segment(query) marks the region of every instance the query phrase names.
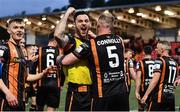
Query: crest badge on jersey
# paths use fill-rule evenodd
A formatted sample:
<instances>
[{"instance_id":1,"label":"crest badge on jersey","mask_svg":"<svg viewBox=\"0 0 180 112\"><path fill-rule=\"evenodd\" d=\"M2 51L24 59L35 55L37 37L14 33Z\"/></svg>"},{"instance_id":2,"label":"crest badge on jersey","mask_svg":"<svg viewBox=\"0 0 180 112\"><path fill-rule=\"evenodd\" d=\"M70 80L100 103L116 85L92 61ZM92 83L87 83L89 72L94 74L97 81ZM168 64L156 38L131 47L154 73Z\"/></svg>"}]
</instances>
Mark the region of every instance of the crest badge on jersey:
<instances>
[{"instance_id":1,"label":"crest badge on jersey","mask_svg":"<svg viewBox=\"0 0 180 112\"><path fill-rule=\"evenodd\" d=\"M0 50L0 56L3 56L4 55L4 51L2 50Z\"/></svg>"},{"instance_id":2,"label":"crest badge on jersey","mask_svg":"<svg viewBox=\"0 0 180 112\"><path fill-rule=\"evenodd\" d=\"M79 53L84 49L80 46L76 48L76 51Z\"/></svg>"}]
</instances>

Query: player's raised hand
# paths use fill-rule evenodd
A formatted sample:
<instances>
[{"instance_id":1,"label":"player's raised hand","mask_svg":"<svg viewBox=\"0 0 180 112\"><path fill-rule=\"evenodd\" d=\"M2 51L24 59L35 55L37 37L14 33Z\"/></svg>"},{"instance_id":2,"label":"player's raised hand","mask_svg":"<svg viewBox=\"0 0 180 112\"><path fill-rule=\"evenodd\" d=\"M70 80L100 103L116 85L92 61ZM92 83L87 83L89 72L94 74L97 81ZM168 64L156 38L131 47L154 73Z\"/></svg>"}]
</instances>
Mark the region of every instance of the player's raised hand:
<instances>
[{"instance_id":1,"label":"player's raised hand","mask_svg":"<svg viewBox=\"0 0 180 112\"><path fill-rule=\"evenodd\" d=\"M28 59L34 62L38 60L39 55L33 55Z\"/></svg>"},{"instance_id":2,"label":"player's raised hand","mask_svg":"<svg viewBox=\"0 0 180 112\"><path fill-rule=\"evenodd\" d=\"M50 74L57 73L57 68L58 70L57 66L54 65L52 66L47 67L44 71L43 69L43 74L46 75Z\"/></svg>"},{"instance_id":3,"label":"player's raised hand","mask_svg":"<svg viewBox=\"0 0 180 112\"><path fill-rule=\"evenodd\" d=\"M141 103L144 104L145 104L148 96L146 95L144 95L141 100Z\"/></svg>"},{"instance_id":4,"label":"player's raised hand","mask_svg":"<svg viewBox=\"0 0 180 112\"><path fill-rule=\"evenodd\" d=\"M141 101L141 98L139 93L137 92L135 92L136 98L138 101Z\"/></svg>"},{"instance_id":5,"label":"player's raised hand","mask_svg":"<svg viewBox=\"0 0 180 112\"><path fill-rule=\"evenodd\" d=\"M180 79L176 79L178 80L175 80L174 85L175 88L177 86L180 85Z\"/></svg>"},{"instance_id":6,"label":"player's raised hand","mask_svg":"<svg viewBox=\"0 0 180 112\"><path fill-rule=\"evenodd\" d=\"M70 15L71 14L75 12L75 8L73 7L69 7L66 12L66 14Z\"/></svg>"},{"instance_id":7,"label":"player's raised hand","mask_svg":"<svg viewBox=\"0 0 180 112\"><path fill-rule=\"evenodd\" d=\"M96 38L96 34L94 34L90 29L88 32L89 37L92 38Z\"/></svg>"}]
</instances>

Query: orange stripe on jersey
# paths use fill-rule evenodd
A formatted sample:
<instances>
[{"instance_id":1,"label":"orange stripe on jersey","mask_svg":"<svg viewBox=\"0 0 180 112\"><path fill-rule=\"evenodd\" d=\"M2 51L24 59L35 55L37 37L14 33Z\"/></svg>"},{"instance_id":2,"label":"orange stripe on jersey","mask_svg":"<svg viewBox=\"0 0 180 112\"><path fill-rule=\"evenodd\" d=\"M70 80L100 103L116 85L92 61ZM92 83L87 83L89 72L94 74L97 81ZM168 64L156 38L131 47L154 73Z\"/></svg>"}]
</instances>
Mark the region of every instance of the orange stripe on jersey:
<instances>
[{"instance_id":1,"label":"orange stripe on jersey","mask_svg":"<svg viewBox=\"0 0 180 112\"><path fill-rule=\"evenodd\" d=\"M162 71L161 75L162 74L161 76L159 88L158 95L158 103L162 102L161 101L162 93L163 87L163 83L165 75L166 65L165 60L163 58L159 58L161 59L163 63L163 67Z\"/></svg>"},{"instance_id":2,"label":"orange stripe on jersey","mask_svg":"<svg viewBox=\"0 0 180 112\"><path fill-rule=\"evenodd\" d=\"M61 85L60 84L60 79L61 79L60 75L61 75L59 71L60 71L58 67L57 74L56 73L57 77L57 81L58 87L59 89Z\"/></svg>"},{"instance_id":3,"label":"orange stripe on jersey","mask_svg":"<svg viewBox=\"0 0 180 112\"><path fill-rule=\"evenodd\" d=\"M9 41L6 43L8 43L10 51L10 56L11 60L10 58L11 61L10 61L8 73L10 74L8 74L9 84L9 89L13 94L17 99L18 97L18 82L19 68L19 63L13 62L14 58L20 57L18 55L18 53L15 46L14 45L14 44Z\"/></svg>"},{"instance_id":4,"label":"orange stripe on jersey","mask_svg":"<svg viewBox=\"0 0 180 112\"><path fill-rule=\"evenodd\" d=\"M100 69L99 60L96 47L94 39L91 39L91 45L93 56L95 62L96 72L97 77L98 89L98 93L99 97L100 97L104 96L102 94L102 82L101 78Z\"/></svg>"},{"instance_id":5,"label":"orange stripe on jersey","mask_svg":"<svg viewBox=\"0 0 180 112\"><path fill-rule=\"evenodd\" d=\"M42 71L42 67L41 69L42 63L42 47L39 47L39 63L38 72L41 73ZM39 85L37 86L41 86L41 79L39 79Z\"/></svg>"},{"instance_id":6,"label":"orange stripe on jersey","mask_svg":"<svg viewBox=\"0 0 180 112\"><path fill-rule=\"evenodd\" d=\"M140 61L141 66L142 76L141 89L143 93L144 91L144 86L145 78L144 65L142 61Z\"/></svg>"}]
</instances>

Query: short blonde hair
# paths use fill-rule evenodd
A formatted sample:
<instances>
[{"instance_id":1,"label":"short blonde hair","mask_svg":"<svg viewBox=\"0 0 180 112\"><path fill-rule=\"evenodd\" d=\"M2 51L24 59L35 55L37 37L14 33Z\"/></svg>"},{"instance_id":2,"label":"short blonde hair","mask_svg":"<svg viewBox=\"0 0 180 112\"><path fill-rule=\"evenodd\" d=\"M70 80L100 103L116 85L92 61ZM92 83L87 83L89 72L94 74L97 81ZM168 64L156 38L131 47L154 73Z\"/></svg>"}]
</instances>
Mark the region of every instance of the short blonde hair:
<instances>
[{"instance_id":1,"label":"short blonde hair","mask_svg":"<svg viewBox=\"0 0 180 112\"><path fill-rule=\"evenodd\" d=\"M111 28L112 29L113 28L114 20L115 20L114 16L110 13L105 13L101 14L98 20L98 22L104 25L106 25L106 26Z\"/></svg>"},{"instance_id":2,"label":"short blonde hair","mask_svg":"<svg viewBox=\"0 0 180 112\"><path fill-rule=\"evenodd\" d=\"M9 27L13 22L20 23L24 22L25 21L21 18L11 18L13 19L9 19L7 23L7 27Z\"/></svg>"},{"instance_id":3,"label":"short blonde hair","mask_svg":"<svg viewBox=\"0 0 180 112\"><path fill-rule=\"evenodd\" d=\"M162 45L161 46L162 48L167 50L171 50L171 44L167 41L161 41L157 42Z\"/></svg>"},{"instance_id":4,"label":"short blonde hair","mask_svg":"<svg viewBox=\"0 0 180 112\"><path fill-rule=\"evenodd\" d=\"M159 47L167 51L168 53L168 55L171 51L171 44L167 41L160 41L157 43L161 46Z\"/></svg>"}]
</instances>

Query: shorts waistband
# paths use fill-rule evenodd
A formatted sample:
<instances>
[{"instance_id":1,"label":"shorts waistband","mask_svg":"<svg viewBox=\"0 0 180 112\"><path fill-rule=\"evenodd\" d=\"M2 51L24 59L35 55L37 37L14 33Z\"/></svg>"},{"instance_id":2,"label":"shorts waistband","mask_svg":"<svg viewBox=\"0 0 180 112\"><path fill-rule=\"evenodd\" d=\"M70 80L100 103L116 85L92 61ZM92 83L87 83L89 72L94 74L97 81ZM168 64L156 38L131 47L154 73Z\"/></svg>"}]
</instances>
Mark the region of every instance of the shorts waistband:
<instances>
[{"instance_id":1,"label":"shorts waistband","mask_svg":"<svg viewBox=\"0 0 180 112\"><path fill-rule=\"evenodd\" d=\"M89 92L91 87L90 85L81 85L73 83L68 83L68 91L79 92Z\"/></svg>"}]
</instances>

